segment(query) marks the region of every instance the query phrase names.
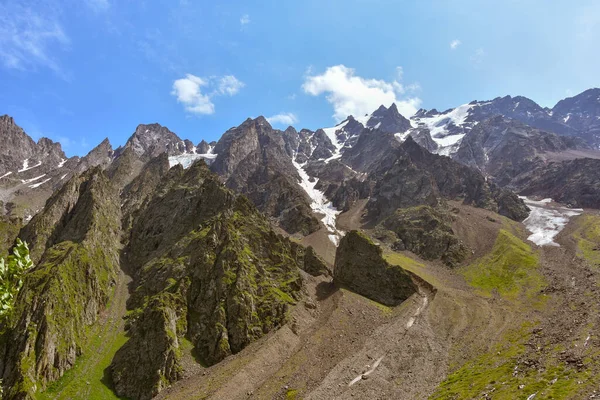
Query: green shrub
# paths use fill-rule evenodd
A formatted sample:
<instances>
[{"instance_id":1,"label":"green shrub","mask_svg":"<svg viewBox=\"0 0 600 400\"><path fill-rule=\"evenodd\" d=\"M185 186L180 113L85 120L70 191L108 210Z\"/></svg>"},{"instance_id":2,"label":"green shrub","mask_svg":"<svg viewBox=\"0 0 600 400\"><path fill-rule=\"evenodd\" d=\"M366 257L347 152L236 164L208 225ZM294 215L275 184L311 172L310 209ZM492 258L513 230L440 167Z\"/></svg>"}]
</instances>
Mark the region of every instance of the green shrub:
<instances>
[{"instance_id":1,"label":"green shrub","mask_svg":"<svg viewBox=\"0 0 600 400\"><path fill-rule=\"evenodd\" d=\"M13 249L13 254L7 257L7 260L0 258L0 325L12 311L15 299L23 284L23 276L27 270L31 268L33 264L30 258L28 244L17 238L17 244Z\"/></svg>"}]
</instances>

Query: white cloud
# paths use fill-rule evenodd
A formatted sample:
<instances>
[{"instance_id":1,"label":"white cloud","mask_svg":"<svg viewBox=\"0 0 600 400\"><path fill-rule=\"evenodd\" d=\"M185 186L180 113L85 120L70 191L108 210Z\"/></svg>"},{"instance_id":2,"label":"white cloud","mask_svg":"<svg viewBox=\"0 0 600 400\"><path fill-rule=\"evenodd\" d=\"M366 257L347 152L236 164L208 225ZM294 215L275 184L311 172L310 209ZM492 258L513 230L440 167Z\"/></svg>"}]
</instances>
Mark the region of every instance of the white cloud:
<instances>
[{"instance_id":1,"label":"white cloud","mask_svg":"<svg viewBox=\"0 0 600 400\"><path fill-rule=\"evenodd\" d=\"M186 74L185 78L182 78L174 81L171 94L176 97L178 102L183 104L186 111L193 114L213 114L215 111L215 106L212 100L213 97L223 95L233 96L238 93L241 88L245 86L243 82L239 81L235 76L230 75L219 77L202 78L191 74ZM208 92L203 93L206 88Z\"/></svg>"},{"instance_id":2,"label":"white cloud","mask_svg":"<svg viewBox=\"0 0 600 400\"><path fill-rule=\"evenodd\" d=\"M248 14L244 14L240 19L240 24L243 26L249 24L251 22L250 18Z\"/></svg>"},{"instance_id":3,"label":"white cloud","mask_svg":"<svg viewBox=\"0 0 600 400\"><path fill-rule=\"evenodd\" d=\"M208 85L208 81L188 73L185 78L176 80L173 84L173 90L171 94L177 97L177 101L184 104L185 110L194 114L212 114L215 112L215 108L209 96L201 93L201 88Z\"/></svg>"},{"instance_id":4,"label":"white cloud","mask_svg":"<svg viewBox=\"0 0 600 400\"><path fill-rule=\"evenodd\" d=\"M361 116L374 111L381 105L388 107L393 103L397 105L399 112L408 117L416 113L421 102L418 97L403 98L399 97L406 91L403 85L397 81L387 82L383 80L367 79L355 75L355 70L342 65L328 67L323 74L312 76L307 76L302 87L306 94L317 96L325 93L328 101L332 104L334 111L333 117L338 121L345 119L348 115Z\"/></svg>"},{"instance_id":5,"label":"white cloud","mask_svg":"<svg viewBox=\"0 0 600 400\"><path fill-rule=\"evenodd\" d=\"M454 50L459 47L462 43L460 40L456 39L450 42L450 47L453 51Z\"/></svg>"},{"instance_id":6,"label":"white cloud","mask_svg":"<svg viewBox=\"0 0 600 400\"><path fill-rule=\"evenodd\" d=\"M481 48L480 48L475 51L475 52L470 58L471 63L477 66L483 62L485 55L485 51Z\"/></svg>"},{"instance_id":7,"label":"white cloud","mask_svg":"<svg viewBox=\"0 0 600 400\"><path fill-rule=\"evenodd\" d=\"M246 85L244 83L238 80L235 76L231 75L220 77L219 81L219 85L218 89L221 94L226 94L232 96L238 93L240 89Z\"/></svg>"},{"instance_id":8,"label":"white cloud","mask_svg":"<svg viewBox=\"0 0 600 400\"><path fill-rule=\"evenodd\" d=\"M34 69L41 67L49 68L58 74L64 76L56 59L56 54L68 47L70 41L52 8L39 5L32 7L12 1L0 4L0 61L5 68L25 70Z\"/></svg>"},{"instance_id":9,"label":"white cloud","mask_svg":"<svg viewBox=\"0 0 600 400\"><path fill-rule=\"evenodd\" d=\"M272 124L277 124L289 126L299 122L299 121L296 115L292 113L282 113L266 118L269 123Z\"/></svg>"}]
</instances>

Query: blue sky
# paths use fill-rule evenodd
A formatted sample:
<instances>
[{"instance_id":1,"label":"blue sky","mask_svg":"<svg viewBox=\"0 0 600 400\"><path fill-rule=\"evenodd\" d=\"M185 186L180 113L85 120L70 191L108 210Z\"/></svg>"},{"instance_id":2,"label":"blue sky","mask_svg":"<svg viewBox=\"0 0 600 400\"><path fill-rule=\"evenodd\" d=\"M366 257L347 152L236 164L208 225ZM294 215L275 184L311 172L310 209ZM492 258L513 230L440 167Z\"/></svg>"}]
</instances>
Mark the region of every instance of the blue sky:
<instances>
[{"instance_id":1,"label":"blue sky","mask_svg":"<svg viewBox=\"0 0 600 400\"><path fill-rule=\"evenodd\" d=\"M130 0L0 0L0 114L9 114L33 137L47 136L62 143L68 155L83 155L106 136L115 147L124 143L139 123L157 122L195 142L218 139L224 131L250 117L265 115L280 129L291 123L297 128L332 126L347 114L373 111L379 103L399 102L401 112L409 114L419 107L445 109L477 99L483 100L505 95L524 95L547 107L560 99L600 85L600 52L596 51L600 40L600 2L592 0L565 1L561 0L495 1L456 0L434 1L350 0L258 1Z\"/></svg>"}]
</instances>

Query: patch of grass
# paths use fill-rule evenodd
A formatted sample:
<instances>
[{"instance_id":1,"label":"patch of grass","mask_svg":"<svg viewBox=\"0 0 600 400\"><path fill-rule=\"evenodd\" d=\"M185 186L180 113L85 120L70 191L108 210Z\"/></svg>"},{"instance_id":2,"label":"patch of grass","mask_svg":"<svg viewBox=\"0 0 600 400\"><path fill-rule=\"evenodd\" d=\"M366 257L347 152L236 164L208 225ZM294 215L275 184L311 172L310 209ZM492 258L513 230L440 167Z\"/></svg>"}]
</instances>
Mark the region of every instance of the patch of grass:
<instances>
[{"instance_id":1,"label":"patch of grass","mask_svg":"<svg viewBox=\"0 0 600 400\"><path fill-rule=\"evenodd\" d=\"M597 385L598 376L589 370L578 370L558 361L554 358L549 358L541 365L531 368L519 364L519 358L525 354L525 343L529 340L532 323L526 323L519 329L508 333L499 344L486 353L467 363L448 376L446 380L442 382L430 399L452 399L457 400L464 399L487 398L486 394L495 399L526 399L535 393L535 398L561 399L568 398L581 398L575 394L584 392Z\"/></svg>"},{"instance_id":2,"label":"patch of grass","mask_svg":"<svg viewBox=\"0 0 600 400\"><path fill-rule=\"evenodd\" d=\"M600 216L596 215L583 214L576 219L578 227L573 235L577 242L578 256L584 259L594 266L600 266Z\"/></svg>"},{"instance_id":3,"label":"patch of grass","mask_svg":"<svg viewBox=\"0 0 600 400\"><path fill-rule=\"evenodd\" d=\"M531 300L545 285L545 280L538 270L539 258L530 246L505 229L501 229L499 233L491 253L485 256L471 265L461 269L460 273L465 277L469 284L479 289L488 296L495 292L506 298L514 300L522 295Z\"/></svg>"},{"instance_id":4,"label":"patch of grass","mask_svg":"<svg viewBox=\"0 0 600 400\"><path fill-rule=\"evenodd\" d=\"M394 252L386 252L383 256L386 261L391 265L398 266L416 275L425 280L431 284L436 287L443 287L442 283L439 280L436 276L427 270L427 266L411 258L400 253Z\"/></svg>"},{"instance_id":5,"label":"patch of grass","mask_svg":"<svg viewBox=\"0 0 600 400\"><path fill-rule=\"evenodd\" d=\"M292 389L288 389L286 393L286 399L289 400L297 400L298 398L298 390Z\"/></svg>"},{"instance_id":6,"label":"patch of grass","mask_svg":"<svg viewBox=\"0 0 600 400\"><path fill-rule=\"evenodd\" d=\"M124 399L117 396L111 389L105 371L111 363L115 353L125 344L128 339L123 331L112 337L106 337L101 334L95 334L86 347L85 345L84 353L77 361L74 367L66 372L64 376L57 381L51 384L46 391L37 395L38 400L53 399L66 399L85 398L91 400L99 400ZM101 358L97 363L90 365L93 361L90 356L93 355L93 351L101 347L104 341L110 341L110 345L105 350Z\"/></svg>"}]
</instances>

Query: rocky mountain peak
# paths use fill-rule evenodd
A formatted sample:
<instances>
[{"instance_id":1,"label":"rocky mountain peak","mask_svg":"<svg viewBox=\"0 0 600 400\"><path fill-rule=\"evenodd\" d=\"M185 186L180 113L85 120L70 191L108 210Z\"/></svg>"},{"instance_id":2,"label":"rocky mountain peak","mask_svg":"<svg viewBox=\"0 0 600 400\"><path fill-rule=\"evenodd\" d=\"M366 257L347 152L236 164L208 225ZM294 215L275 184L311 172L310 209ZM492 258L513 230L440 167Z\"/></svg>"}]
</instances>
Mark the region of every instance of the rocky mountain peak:
<instances>
[{"instance_id":1,"label":"rocky mountain peak","mask_svg":"<svg viewBox=\"0 0 600 400\"><path fill-rule=\"evenodd\" d=\"M594 114L594 117L600 113L600 88L591 88L575 96L561 100L556 104L552 110L555 113L559 115L566 115L569 113L581 113L585 112Z\"/></svg>"},{"instance_id":2,"label":"rocky mountain peak","mask_svg":"<svg viewBox=\"0 0 600 400\"><path fill-rule=\"evenodd\" d=\"M405 132L411 128L411 124L410 121L400 114L395 103L394 103L388 108L382 105L372 114L367 123L367 127L381 130L387 133L401 133Z\"/></svg>"},{"instance_id":3,"label":"rocky mountain peak","mask_svg":"<svg viewBox=\"0 0 600 400\"><path fill-rule=\"evenodd\" d=\"M172 132L166 127L164 127L157 123L152 124L140 124L126 143L125 147L131 147L137 156L147 159L153 158L166 151L170 155L177 155L185 152L185 144L176 134Z\"/></svg>"}]
</instances>

